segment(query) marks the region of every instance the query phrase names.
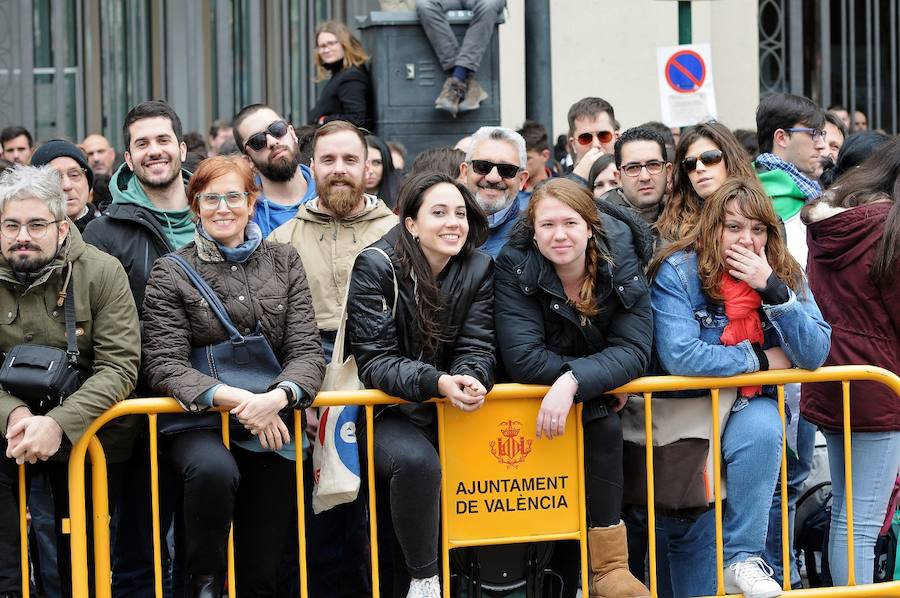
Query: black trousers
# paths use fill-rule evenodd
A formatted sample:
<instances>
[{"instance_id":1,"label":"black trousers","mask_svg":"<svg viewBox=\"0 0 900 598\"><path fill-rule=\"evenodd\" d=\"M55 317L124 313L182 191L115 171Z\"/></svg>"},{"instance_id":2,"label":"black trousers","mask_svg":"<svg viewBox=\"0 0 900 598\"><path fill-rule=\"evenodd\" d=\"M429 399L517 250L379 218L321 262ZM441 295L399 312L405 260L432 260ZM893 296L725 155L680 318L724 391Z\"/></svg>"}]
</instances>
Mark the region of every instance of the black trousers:
<instances>
[{"instance_id":1,"label":"black trousers","mask_svg":"<svg viewBox=\"0 0 900 598\"><path fill-rule=\"evenodd\" d=\"M290 541L296 542L297 528L293 514L296 501L295 463L272 452L256 453L233 445L231 452L223 445L219 432L211 430L193 430L161 437L161 448L164 456L172 466L181 482L182 495L180 516L176 516L176 559L188 575L225 574L227 563L227 537L233 519L234 532L236 588L241 597L275 597L277 593L278 569Z\"/></svg>"},{"instance_id":2,"label":"black trousers","mask_svg":"<svg viewBox=\"0 0 900 598\"><path fill-rule=\"evenodd\" d=\"M21 596L21 583L18 482L18 468L15 461L6 457L7 440L0 435L0 595ZM47 473L50 481L54 505L54 518L57 546L57 560L62 594L67 597L71 596L71 567L70 534L62 534L62 519L69 517L68 462L48 461L26 466L26 488L32 474L42 470ZM123 471L123 464L107 464L109 515L115 514L120 494ZM86 495L89 575L93 575L93 542L91 510L92 506L91 494L89 490ZM90 466L86 466L85 473L86 486L90 489L91 471Z\"/></svg>"}]
</instances>

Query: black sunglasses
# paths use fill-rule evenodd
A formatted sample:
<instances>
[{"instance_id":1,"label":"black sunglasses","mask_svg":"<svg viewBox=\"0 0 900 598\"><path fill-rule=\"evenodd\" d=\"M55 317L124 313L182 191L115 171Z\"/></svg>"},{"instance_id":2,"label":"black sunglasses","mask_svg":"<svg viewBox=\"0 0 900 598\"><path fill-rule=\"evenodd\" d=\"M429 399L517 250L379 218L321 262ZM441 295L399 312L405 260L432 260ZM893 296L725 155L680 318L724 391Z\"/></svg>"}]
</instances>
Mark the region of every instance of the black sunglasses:
<instances>
[{"instance_id":1,"label":"black sunglasses","mask_svg":"<svg viewBox=\"0 0 900 598\"><path fill-rule=\"evenodd\" d=\"M498 173L501 178L508 179L514 178L521 170L520 166L506 163L496 163L485 160L471 160L470 163L474 172L479 175L486 176L496 167Z\"/></svg>"},{"instance_id":2,"label":"black sunglasses","mask_svg":"<svg viewBox=\"0 0 900 598\"><path fill-rule=\"evenodd\" d=\"M695 157L687 157L682 162L682 167L688 174L696 169L698 159L705 166L711 166L720 163L723 158L723 152L717 149L704 152Z\"/></svg>"},{"instance_id":3,"label":"black sunglasses","mask_svg":"<svg viewBox=\"0 0 900 598\"><path fill-rule=\"evenodd\" d=\"M256 151L260 151L267 146L267 135L270 135L274 138L279 139L285 136L288 131L288 124L282 120L277 120L269 125L264 131L255 134L251 136L246 140L245 145Z\"/></svg>"}]
</instances>

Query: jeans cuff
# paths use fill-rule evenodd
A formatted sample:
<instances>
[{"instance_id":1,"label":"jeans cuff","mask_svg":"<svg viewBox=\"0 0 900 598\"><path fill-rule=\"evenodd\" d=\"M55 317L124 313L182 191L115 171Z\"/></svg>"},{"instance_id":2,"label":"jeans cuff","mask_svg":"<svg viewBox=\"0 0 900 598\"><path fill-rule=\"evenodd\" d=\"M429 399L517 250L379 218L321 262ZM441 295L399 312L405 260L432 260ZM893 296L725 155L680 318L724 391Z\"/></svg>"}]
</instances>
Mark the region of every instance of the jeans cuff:
<instances>
[{"instance_id":1,"label":"jeans cuff","mask_svg":"<svg viewBox=\"0 0 900 598\"><path fill-rule=\"evenodd\" d=\"M740 552L730 557L726 555L724 558L724 567L726 568L733 564L737 563L742 562L750 558L759 557L761 558L761 553Z\"/></svg>"}]
</instances>

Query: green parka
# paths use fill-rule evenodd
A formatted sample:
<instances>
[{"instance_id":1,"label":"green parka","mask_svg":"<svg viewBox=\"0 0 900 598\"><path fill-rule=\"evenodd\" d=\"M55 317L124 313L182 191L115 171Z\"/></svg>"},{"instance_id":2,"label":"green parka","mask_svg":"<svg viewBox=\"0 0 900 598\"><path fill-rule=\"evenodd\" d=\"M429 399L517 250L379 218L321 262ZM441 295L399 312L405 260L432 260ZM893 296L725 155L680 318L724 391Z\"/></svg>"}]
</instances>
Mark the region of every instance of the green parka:
<instances>
[{"instance_id":1,"label":"green parka","mask_svg":"<svg viewBox=\"0 0 900 598\"><path fill-rule=\"evenodd\" d=\"M29 343L66 348L65 310L57 305L58 295L64 283L69 262L72 266L71 285L75 300L76 330L80 364L92 373L79 389L47 414L59 424L65 434L60 449L51 459L55 461L67 460L71 448L92 422L108 408L131 394L136 383L140 356L140 338L137 314L125 271L118 260L85 243L76 227L70 224L68 235L56 257L30 286L18 280L4 257L0 256L0 350L6 351L16 344ZM129 457L133 438L129 418L120 418L104 427L99 436L109 462L121 462ZM6 434L9 414L25 402L0 389L0 433Z\"/></svg>"}]
</instances>

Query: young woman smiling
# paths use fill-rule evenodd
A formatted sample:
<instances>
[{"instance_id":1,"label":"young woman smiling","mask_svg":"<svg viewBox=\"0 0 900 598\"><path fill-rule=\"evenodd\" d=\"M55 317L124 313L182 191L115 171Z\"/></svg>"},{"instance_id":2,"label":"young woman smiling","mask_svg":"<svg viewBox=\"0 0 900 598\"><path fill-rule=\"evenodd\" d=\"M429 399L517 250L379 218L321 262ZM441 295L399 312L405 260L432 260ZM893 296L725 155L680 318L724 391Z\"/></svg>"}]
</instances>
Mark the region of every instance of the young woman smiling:
<instances>
[{"instance_id":1,"label":"young woman smiling","mask_svg":"<svg viewBox=\"0 0 900 598\"><path fill-rule=\"evenodd\" d=\"M204 161L193 176L187 191L191 208L198 219L196 240L175 252L198 272L224 305L236 327L243 335L259 329L266 337L283 369L265 393L255 393L225 384L191 367L191 349L225 341L229 335L183 270L168 258L159 258L153 268L146 289L144 303L144 371L150 386L161 395L176 397L188 412L160 422L160 450L175 472L184 497L182 513L176 523L177 567L188 572L191 597L211 598L221 596L225 578L228 531L234 519L236 586L242 596L274 596L278 567L291 539L292 497L296 496L293 439L278 412L309 406L318 391L324 372L324 360L304 269L295 248L262 240L259 227L249 220L258 193L248 161L236 156L219 156ZM232 442L231 451L222 443L219 414L201 414L212 406L225 406L255 438Z\"/></svg>"},{"instance_id":2,"label":"young woman smiling","mask_svg":"<svg viewBox=\"0 0 900 598\"><path fill-rule=\"evenodd\" d=\"M756 178L748 156L733 133L725 125L712 121L694 126L681 135L676 151L672 197L666 204L656 224L657 229L663 239L672 242L680 240L697 225L704 201L728 180L735 178L751 180Z\"/></svg>"},{"instance_id":3,"label":"young woman smiling","mask_svg":"<svg viewBox=\"0 0 900 598\"><path fill-rule=\"evenodd\" d=\"M513 381L551 386L542 401L536 424L538 438L561 436L574 402L583 403L582 419L585 447L585 473L591 582L589 594L592 598L649 596L649 591L628 572L626 531L621 519L623 478L623 430L618 412L625 406L625 395L609 396L607 392L643 374L650 361L653 325L648 289L629 226L613 217L599 214L590 193L572 180L557 178L543 184L534 192L523 220L497 258L495 281L495 319L499 349L507 372Z\"/></svg>"},{"instance_id":4,"label":"young woman smiling","mask_svg":"<svg viewBox=\"0 0 900 598\"><path fill-rule=\"evenodd\" d=\"M376 411L374 462L378 485L388 494L387 505L410 583L406 586L402 569L392 579L393 597L438 598L441 594L438 567L440 464L437 452L434 406L422 403L432 397L444 397L450 405L468 412L479 409L494 380L493 264L489 256L477 250L487 236L487 220L467 188L446 174L424 173L407 180L399 193L400 224L356 258L349 285L347 312L347 335L358 365L360 379L366 385L410 402Z\"/></svg>"}]
</instances>

